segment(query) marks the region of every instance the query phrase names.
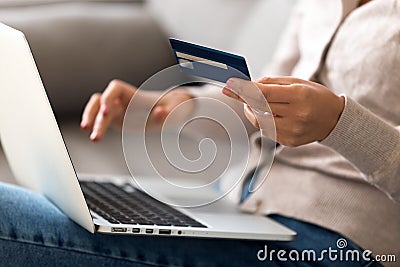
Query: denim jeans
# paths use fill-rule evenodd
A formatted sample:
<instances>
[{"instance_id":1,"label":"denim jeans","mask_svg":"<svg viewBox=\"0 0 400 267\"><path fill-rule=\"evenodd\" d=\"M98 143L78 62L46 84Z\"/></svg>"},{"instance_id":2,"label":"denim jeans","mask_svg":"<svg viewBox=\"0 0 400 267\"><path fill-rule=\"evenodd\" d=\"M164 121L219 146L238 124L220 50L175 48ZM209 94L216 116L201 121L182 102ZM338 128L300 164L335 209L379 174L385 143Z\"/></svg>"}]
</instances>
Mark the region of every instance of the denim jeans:
<instances>
[{"instance_id":1,"label":"denim jeans","mask_svg":"<svg viewBox=\"0 0 400 267\"><path fill-rule=\"evenodd\" d=\"M305 249L313 249L318 252L329 247L337 249L337 240L343 237L337 233L308 223L278 215L271 215L272 218L296 231L298 235L295 241L288 242L190 238L110 235L102 234L91 234L72 221L55 206L43 196L19 187L0 183L0 266L7 266L136 266L286 266L382 266L376 262L368 262L364 260L347 262L339 261L332 261L327 258L322 261L307 262L295 259L291 261L282 261L277 259L263 258L266 251L293 250L301 251ZM362 251L357 245L347 239L347 246L342 250L351 249Z\"/></svg>"}]
</instances>

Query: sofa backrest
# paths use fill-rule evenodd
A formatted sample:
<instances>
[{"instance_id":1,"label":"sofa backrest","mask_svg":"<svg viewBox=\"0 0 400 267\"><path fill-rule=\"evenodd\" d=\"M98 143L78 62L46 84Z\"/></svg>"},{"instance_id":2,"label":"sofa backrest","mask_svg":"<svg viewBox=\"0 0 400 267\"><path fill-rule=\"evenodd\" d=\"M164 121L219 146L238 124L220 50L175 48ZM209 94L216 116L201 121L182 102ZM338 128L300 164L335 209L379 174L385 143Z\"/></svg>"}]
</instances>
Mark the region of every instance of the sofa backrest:
<instances>
[{"instance_id":1,"label":"sofa backrest","mask_svg":"<svg viewBox=\"0 0 400 267\"><path fill-rule=\"evenodd\" d=\"M145 12L141 4L136 1L112 1L108 3L92 2L53 2L49 4L18 5L18 0L15 7L9 6L0 8L0 21L24 32L30 45L55 113L59 119L71 117L78 119L88 98L93 92L102 91L111 79L118 78L125 80L137 86L150 76L166 66L173 64L174 60L166 37L156 21L149 14Z\"/></svg>"}]
</instances>

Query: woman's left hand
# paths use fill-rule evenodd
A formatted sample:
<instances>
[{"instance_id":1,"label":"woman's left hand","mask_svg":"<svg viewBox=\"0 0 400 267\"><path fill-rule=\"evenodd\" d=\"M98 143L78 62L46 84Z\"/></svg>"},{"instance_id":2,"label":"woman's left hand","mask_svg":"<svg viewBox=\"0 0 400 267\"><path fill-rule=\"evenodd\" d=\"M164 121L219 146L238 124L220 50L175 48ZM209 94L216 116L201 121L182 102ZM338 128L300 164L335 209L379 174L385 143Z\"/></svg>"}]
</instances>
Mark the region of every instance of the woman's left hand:
<instances>
[{"instance_id":1,"label":"woman's left hand","mask_svg":"<svg viewBox=\"0 0 400 267\"><path fill-rule=\"evenodd\" d=\"M254 84L261 91L268 103L275 120L276 132L276 141L284 146L294 147L317 141L321 141L326 138L336 125L344 108L345 102L344 97L337 96L324 86L313 82L291 77L265 77L256 82L252 82L233 78L228 80L227 84L223 91L224 95L243 101L239 95L246 94L246 90L254 90ZM246 116L253 125L258 127L258 123L256 117L249 107L253 103L246 103L244 111Z\"/></svg>"}]
</instances>

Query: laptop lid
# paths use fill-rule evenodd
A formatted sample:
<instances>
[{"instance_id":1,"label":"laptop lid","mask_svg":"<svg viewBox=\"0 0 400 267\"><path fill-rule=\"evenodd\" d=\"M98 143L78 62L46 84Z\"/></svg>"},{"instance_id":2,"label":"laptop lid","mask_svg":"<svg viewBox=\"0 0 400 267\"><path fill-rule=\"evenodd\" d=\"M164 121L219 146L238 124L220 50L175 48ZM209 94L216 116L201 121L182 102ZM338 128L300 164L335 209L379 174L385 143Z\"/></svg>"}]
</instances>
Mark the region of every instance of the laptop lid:
<instances>
[{"instance_id":1,"label":"laptop lid","mask_svg":"<svg viewBox=\"0 0 400 267\"><path fill-rule=\"evenodd\" d=\"M73 220L89 231L94 233L94 225L82 192L74 169L45 91L28 44L23 33L5 25L0 24L0 128L0 139L11 169L16 179L20 184L44 195Z\"/></svg>"}]
</instances>

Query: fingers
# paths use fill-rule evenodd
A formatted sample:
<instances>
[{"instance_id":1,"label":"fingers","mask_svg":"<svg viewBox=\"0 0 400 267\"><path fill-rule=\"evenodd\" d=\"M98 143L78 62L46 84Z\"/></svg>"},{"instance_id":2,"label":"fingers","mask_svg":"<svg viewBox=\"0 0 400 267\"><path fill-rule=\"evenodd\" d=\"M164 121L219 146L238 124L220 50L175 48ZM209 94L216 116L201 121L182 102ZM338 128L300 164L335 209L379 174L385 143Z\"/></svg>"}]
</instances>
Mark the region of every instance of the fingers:
<instances>
[{"instance_id":1,"label":"fingers","mask_svg":"<svg viewBox=\"0 0 400 267\"><path fill-rule=\"evenodd\" d=\"M83 112L81 126L83 130L91 131L90 138L93 141L97 141L103 138L107 130L111 125L121 127L122 125L125 112L133 96L138 97L133 110L139 111L148 107L159 100L152 110L148 121L146 127L152 128L156 128L161 125L175 108L187 100L193 97L185 91L177 89L170 92L163 96L161 92L137 92L136 88L124 82L118 80L114 80L108 85L103 94L94 94L89 101ZM171 116L178 119L184 115L188 114L193 108L193 104L189 104L180 106L179 112L174 112L175 116Z\"/></svg>"},{"instance_id":2,"label":"fingers","mask_svg":"<svg viewBox=\"0 0 400 267\"><path fill-rule=\"evenodd\" d=\"M284 118L275 117L276 135L276 141L281 144L290 147L295 147L304 144L304 138L303 136L298 133L301 133L297 131L298 127L296 125L294 128L293 123L292 123Z\"/></svg>"},{"instance_id":3,"label":"fingers","mask_svg":"<svg viewBox=\"0 0 400 267\"><path fill-rule=\"evenodd\" d=\"M169 121L174 125L178 122L183 120L187 115L191 113L194 107L193 101L188 101L194 97L187 93L186 90L179 89L175 89L163 95L159 100L156 105L151 112L150 116L150 120L148 124L149 128L157 127L163 124L168 117Z\"/></svg>"},{"instance_id":4,"label":"fingers","mask_svg":"<svg viewBox=\"0 0 400 267\"><path fill-rule=\"evenodd\" d=\"M234 78L230 78L227 82L226 86L223 88L222 92L229 97L233 98L240 101L244 102L252 107L263 111L267 111L268 107L267 102L261 91L260 91L255 83L250 81Z\"/></svg>"},{"instance_id":5,"label":"fingers","mask_svg":"<svg viewBox=\"0 0 400 267\"><path fill-rule=\"evenodd\" d=\"M96 116L100 108L100 101L101 95L100 93L96 93L91 96L85 108L82 116L82 120L80 126L82 130L88 131L92 130Z\"/></svg>"},{"instance_id":6,"label":"fingers","mask_svg":"<svg viewBox=\"0 0 400 267\"><path fill-rule=\"evenodd\" d=\"M113 121L115 125L119 125L122 120L123 114L123 110L128 104L132 97L136 93L136 88L120 80L113 80L108 85L103 94L97 93L93 94L85 108L82 117L81 128L86 131L91 131L90 139L93 141L97 141L102 139L107 129Z\"/></svg>"},{"instance_id":7,"label":"fingers","mask_svg":"<svg viewBox=\"0 0 400 267\"><path fill-rule=\"evenodd\" d=\"M264 77L257 80L257 83L267 84L282 85L305 84L313 84L313 82L308 81L293 77L287 76L283 76L279 77Z\"/></svg>"},{"instance_id":8,"label":"fingers","mask_svg":"<svg viewBox=\"0 0 400 267\"><path fill-rule=\"evenodd\" d=\"M257 83L240 79L234 78L230 78L222 92L226 95L232 98L242 101L246 102L250 106L259 110L268 111L266 100L269 103L288 103L292 102L293 98L293 90L295 90L295 86L291 85L271 84L267 84Z\"/></svg>"},{"instance_id":9,"label":"fingers","mask_svg":"<svg viewBox=\"0 0 400 267\"><path fill-rule=\"evenodd\" d=\"M259 125L257 120L253 112L250 107L246 103L244 106L244 113L246 117L253 125L254 126L257 128L259 128Z\"/></svg>"},{"instance_id":10,"label":"fingers","mask_svg":"<svg viewBox=\"0 0 400 267\"><path fill-rule=\"evenodd\" d=\"M244 111L246 116L252 124L260 128L262 132L269 128L270 123L267 119L275 119L277 141L284 145L293 147L325 139L336 125L343 110L344 104L343 99L337 96L324 86L313 82L291 77L266 77L261 79L256 83L244 80L234 78L229 80L226 87L223 92L230 97L237 99L243 99L247 105ZM263 101L267 100L270 108L269 110L259 108ZM273 116L269 116L264 111L271 112ZM261 98L257 92L261 94Z\"/></svg>"},{"instance_id":11,"label":"fingers","mask_svg":"<svg viewBox=\"0 0 400 267\"><path fill-rule=\"evenodd\" d=\"M262 93L262 94L268 102L269 103L290 103L293 101L294 93L293 95L293 90L295 90L294 86L290 85L268 84L257 83L256 85Z\"/></svg>"},{"instance_id":12,"label":"fingers","mask_svg":"<svg viewBox=\"0 0 400 267\"><path fill-rule=\"evenodd\" d=\"M113 104L115 100L116 99L120 99L120 100L125 102L130 100L136 91L136 88L129 84L125 82L118 80L112 80L107 87L103 93L101 99L101 105L104 106L105 112L106 114L109 110L109 109Z\"/></svg>"},{"instance_id":13,"label":"fingers","mask_svg":"<svg viewBox=\"0 0 400 267\"><path fill-rule=\"evenodd\" d=\"M274 116L274 117L278 116L281 117L285 117L291 114L292 111L290 105L286 103L269 103L269 105L271 112Z\"/></svg>"},{"instance_id":14,"label":"fingers","mask_svg":"<svg viewBox=\"0 0 400 267\"><path fill-rule=\"evenodd\" d=\"M227 96L242 102L244 103L245 102L241 97L231 90L226 87L224 87L222 91L223 94Z\"/></svg>"},{"instance_id":15,"label":"fingers","mask_svg":"<svg viewBox=\"0 0 400 267\"><path fill-rule=\"evenodd\" d=\"M123 109L119 102L117 101L115 102L110 104L109 109L106 113L105 108L105 106L100 106L99 112L97 113L92 130L92 132L90 135L90 140L95 142L101 140L104 136L107 130L115 117L123 112Z\"/></svg>"},{"instance_id":16,"label":"fingers","mask_svg":"<svg viewBox=\"0 0 400 267\"><path fill-rule=\"evenodd\" d=\"M162 124L168 116L169 112L164 106L155 106L151 112L150 117L151 123L153 122L157 124Z\"/></svg>"}]
</instances>

